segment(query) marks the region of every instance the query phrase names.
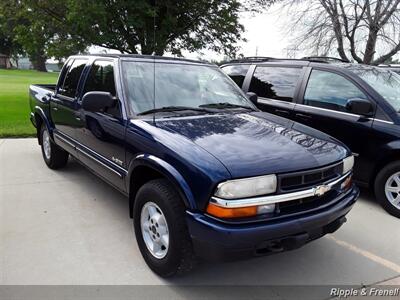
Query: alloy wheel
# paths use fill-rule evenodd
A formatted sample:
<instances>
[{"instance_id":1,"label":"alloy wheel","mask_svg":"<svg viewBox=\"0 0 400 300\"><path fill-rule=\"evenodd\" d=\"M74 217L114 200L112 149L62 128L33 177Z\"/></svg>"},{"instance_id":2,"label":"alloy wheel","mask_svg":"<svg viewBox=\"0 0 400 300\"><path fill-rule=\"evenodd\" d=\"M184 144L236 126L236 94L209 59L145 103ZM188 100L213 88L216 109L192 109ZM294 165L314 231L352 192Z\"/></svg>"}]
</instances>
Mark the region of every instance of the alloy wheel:
<instances>
[{"instance_id":1,"label":"alloy wheel","mask_svg":"<svg viewBox=\"0 0 400 300\"><path fill-rule=\"evenodd\" d=\"M169 234L168 225L163 212L154 202L147 202L143 207L141 211L141 216L140 220L142 236L148 250L155 258L160 259L164 258L167 255L169 246Z\"/></svg>"},{"instance_id":2,"label":"alloy wheel","mask_svg":"<svg viewBox=\"0 0 400 300\"><path fill-rule=\"evenodd\" d=\"M398 209L400 209L400 172L397 172L389 177L386 182L385 187L385 194L387 198L392 205Z\"/></svg>"}]
</instances>

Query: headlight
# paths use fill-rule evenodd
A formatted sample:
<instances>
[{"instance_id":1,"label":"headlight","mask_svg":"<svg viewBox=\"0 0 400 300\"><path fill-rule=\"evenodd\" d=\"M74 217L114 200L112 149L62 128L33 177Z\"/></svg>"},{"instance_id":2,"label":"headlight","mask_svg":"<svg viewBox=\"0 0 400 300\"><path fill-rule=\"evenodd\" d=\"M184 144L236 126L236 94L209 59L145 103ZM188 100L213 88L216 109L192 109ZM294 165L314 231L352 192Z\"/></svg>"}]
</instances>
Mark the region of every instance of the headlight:
<instances>
[{"instance_id":1,"label":"headlight","mask_svg":"<svg viewBox=\"0 0 400 300\"><path fill-rule=\"evenodd\" d=\"M354 156L352 155L344 159L343 160L343 174L345 174L352 170L354 163Z\"/></svg>"},{"instance_id":2,"label":"headlight","mask_svg":"<svg viewBox=\"0 0 400 300\"><path fill-rule=\"evenodd\" d=\"M275 174L268 175L262 176L243 179L232 180L225 182L219 184L215 193L216 197L227 199L231 199L251 197L263 195L272 193L276 191L277 183L277 179Z\"/></svg>"}]
</instances>

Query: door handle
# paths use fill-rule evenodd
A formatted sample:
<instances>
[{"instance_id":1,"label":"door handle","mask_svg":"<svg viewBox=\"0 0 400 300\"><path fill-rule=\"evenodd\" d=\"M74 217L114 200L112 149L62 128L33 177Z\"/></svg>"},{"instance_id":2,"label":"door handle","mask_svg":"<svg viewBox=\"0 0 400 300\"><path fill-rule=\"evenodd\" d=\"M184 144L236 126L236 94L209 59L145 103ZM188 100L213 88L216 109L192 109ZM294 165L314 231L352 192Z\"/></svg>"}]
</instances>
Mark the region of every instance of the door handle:
<instances>
[{"instance_id":1,"label":"door handle","mask_svg":"<svg viewBox=\"0 0 400 300\"><path fill-rule=\"evenodd\" d=\"M308 120L312 119L312 116L300 113L296 113L295 115L300 118Z\"/></svg>"},{"instance_id":2,"label":"door handle","mask_svg":"<svg viewBox=\"0 0 400 300\"><path fill-rule=\"evenodd\" d=\"M81 121L81 113L79 111L75 111L74 114L75 119L79 121Z\"/></svg>"},{"instance_id":3,"label":"door handle","mask_svg":"<svg viewBox=\"0 0 400 300\"><path fill-rule=\"evenodd\" d=\"M277 109L275 109L275 111L278 115L279 114L289 115L289 112L285 110Z\"/></svg>"},{"instance_id":4,"label":"door handle","mask_svg":"<svg viewBox=\"0 0 400 300\"><path fill-rule=\"evenodd\" d=\"M58 111L58 108L56 107L51 108L55 111Z\"/></svg>"}]
</instances>

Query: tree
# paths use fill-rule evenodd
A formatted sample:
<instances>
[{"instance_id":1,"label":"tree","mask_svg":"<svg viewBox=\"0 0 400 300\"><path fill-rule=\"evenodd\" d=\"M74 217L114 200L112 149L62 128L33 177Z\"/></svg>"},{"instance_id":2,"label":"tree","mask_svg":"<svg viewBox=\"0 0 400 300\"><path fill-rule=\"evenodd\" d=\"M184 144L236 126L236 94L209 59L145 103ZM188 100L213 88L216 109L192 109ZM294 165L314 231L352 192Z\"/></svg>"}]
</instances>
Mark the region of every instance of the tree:
<instances>
[{"instance_id":1,"label":"tree","mask_svg":"<svg viewBox=\"0 0 400 300\"><path fill-rule=\"evenodd\" d=\"M40 1L28 0L19 1L11 0L0 0L0 13L7 21L8 27L7 31L12 37L12 42L16 45L20 45L28 56L34 68L39 71L46 71L45 61L50 57L54 57L58 59L83 51L87 48L87 44L80 38L72 35L67 31L67 28L48 14L43 12L45 7L52 7L52 9L58 9L65 13L65 6L63 1L57 0L38 0Z\"/></svg>"},{"instance_id":2,"label":"tree","mask_svg":"<svg viewBox=\"0 0 400 300\"><path fill-rule=\"evenodd\" d=\"M68 31L79 36L84 40L92 44L112 49L116 49L124 53L137 53L162 55L167 51L180 56L182 50L194 51L206 48L229 55L233 55L237 49L236 42L242 40L243 27L239 22L240 2L236 0L214 0L210 1L202 0L138 0L134 1L128 0L111 1L103 0L83 0L81 1L68 1L67 17L61 16L59 10L50 10L46 13L69 27Z\"/></svg>"},{"instance_id":3,"label":"tree","mask_svg":"<svg viewBox=\"0 0 400 300\"><path fill-rule=\"evenodd\" d=\"M237 42L244 40L242 36L244 29L239 20L239 14L244 11L258 11L257 0L121 0L115 1L99 0L0 0L0 11L14 24L11 28L16 41L21 44L37 70L44 70L44 63L48 57L60 58L84 51L88 45L95 45L118 50L124 53L134 53L163 55L166 51L176 55L181 55L183 50L194 51L209 49L222 53L230 57L234 56L238 49ZM263 4L267 6L276 0L265 0Z\"/></svg>"},{"instance_id":4,"label":"tree","mask_svg":"<svg viewBox=\"0 0 400 300\"><path fill-rule=\"evenodd\" d=\"M23 51L22 47L15 39L15 37L13 33L11 25L8 19L0 12L0 53L8 56L14 58L16 62L18 58L18 55L23 53Z\"/></svg>"},{"instance_id":5,"label":"tree","mask_svg":"<svg viewBox=\"0 0 400 300\"><path fill-rule=\"evenodd\" d=\"M298 35L294 42L302 48L326 55L335 50L343 60L352 60L361 63L378 65L386 61L400 51L400 0L296 0L292 1L284 0L283 5L288 8L292 16L291 33Z\"/></svg>"}]
</instances>

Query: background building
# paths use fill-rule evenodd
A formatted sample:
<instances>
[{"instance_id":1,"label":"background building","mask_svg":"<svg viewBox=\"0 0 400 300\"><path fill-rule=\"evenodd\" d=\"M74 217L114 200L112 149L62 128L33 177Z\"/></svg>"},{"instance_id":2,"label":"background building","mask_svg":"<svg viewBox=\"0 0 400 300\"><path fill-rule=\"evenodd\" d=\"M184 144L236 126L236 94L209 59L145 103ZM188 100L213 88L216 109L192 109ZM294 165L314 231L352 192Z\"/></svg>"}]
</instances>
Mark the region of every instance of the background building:
<instances>
[{"instance_id":1,"label":"background building","mask_svg":"<svg viewBox=\"0 0 400 300\"><path fill-rule=\"evenodd\" d=\"M2 54L0 54L0 68L3 68L8 69L12 67L10 59L10 57L6 55Z\"/></svg>"}]
</instances>

